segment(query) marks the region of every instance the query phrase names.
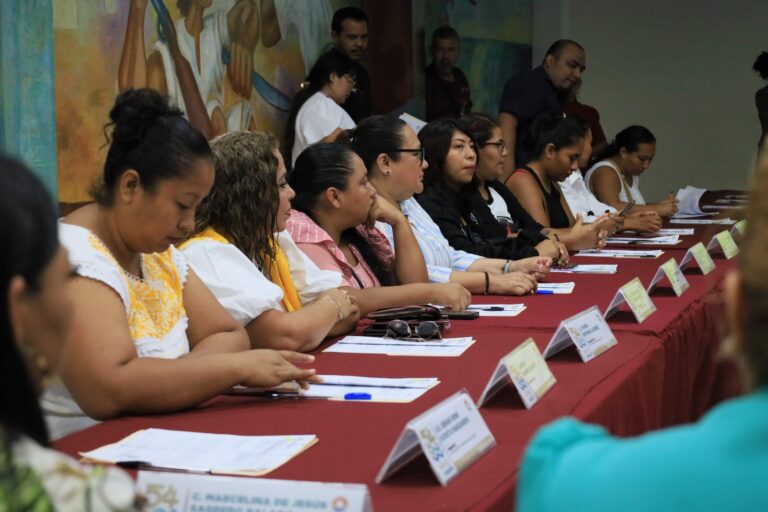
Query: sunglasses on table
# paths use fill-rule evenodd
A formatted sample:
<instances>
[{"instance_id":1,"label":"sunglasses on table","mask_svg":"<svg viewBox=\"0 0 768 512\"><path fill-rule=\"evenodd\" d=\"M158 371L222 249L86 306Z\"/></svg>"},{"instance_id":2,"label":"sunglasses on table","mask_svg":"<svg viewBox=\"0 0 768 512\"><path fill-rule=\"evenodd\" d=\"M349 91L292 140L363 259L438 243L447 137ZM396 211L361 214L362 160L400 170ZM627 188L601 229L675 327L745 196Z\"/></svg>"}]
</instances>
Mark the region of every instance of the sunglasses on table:
<instances>
[{"instance_id":1,"label":"sunglasses on table","mask_svg":"<svg viewBox=\"0 0 768 512\"><path fill-rule=\"evenodd\" d=\"M443 322L439 323L434 321L423 321L411 324L403 320L395 319L387 323L385 337L400 339L411 341L424 341L438 339L442 338L441 332L443 328L447 326L447 322Z\"/></svg>"}]
</instances>

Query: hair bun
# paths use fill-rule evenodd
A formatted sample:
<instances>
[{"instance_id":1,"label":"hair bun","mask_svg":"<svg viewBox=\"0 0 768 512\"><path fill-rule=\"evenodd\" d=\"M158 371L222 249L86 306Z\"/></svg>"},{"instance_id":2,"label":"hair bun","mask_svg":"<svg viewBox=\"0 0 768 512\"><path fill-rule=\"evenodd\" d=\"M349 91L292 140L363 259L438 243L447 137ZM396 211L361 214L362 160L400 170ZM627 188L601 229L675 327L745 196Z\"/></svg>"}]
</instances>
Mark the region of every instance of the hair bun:
<instances>
[{"instance_id":1,"label":"hair bun","mask_svg":"<svg viewBox=\"0 0 768 512\"><path fill-rule=\"evenodd\" d=\"M159 118L169 116L183 116L182 112L170 106L167 99L155 90L147 88L140 89L130 89L120 94L117 98L109 116L114 126L113 138L120 138L124 140L141 140L147 131L153 126Z\"/></svg>"}]
</instances>

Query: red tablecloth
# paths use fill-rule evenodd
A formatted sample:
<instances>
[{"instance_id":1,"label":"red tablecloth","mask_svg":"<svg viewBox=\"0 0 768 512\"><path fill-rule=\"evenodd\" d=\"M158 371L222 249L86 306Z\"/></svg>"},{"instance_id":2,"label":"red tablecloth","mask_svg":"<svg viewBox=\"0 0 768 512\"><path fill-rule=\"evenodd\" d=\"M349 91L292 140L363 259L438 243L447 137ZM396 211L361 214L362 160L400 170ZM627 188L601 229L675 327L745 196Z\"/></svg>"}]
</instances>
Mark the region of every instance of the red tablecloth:
<instances>
[{"instance_id":1,"label":"red tablecloth","mask_svg":"<svg viewBox=\"0 0 768 512\"><path fill-rule=\"evenodd\" d=\"M530 411L525 409L511 386L501 391L481 412L498 445L444 489L437 482L423 456L381 485L373 480L407 421L463 387L477 400L500 357L531 335L543 351L559 321L596 303L603 311L620 285L638 275L646 286L659 265L671 256L681 259L683 251L670 251L658 260L618 260L619 274L606 276L553 275L552 280L577 282L573 295L518 298L474 297L476 302L525 302L529 308L516 318L483 318L471 321L454 321L450 336L473 335L478 341L459 358L417 358L319 353L315 366L320 373L396 377L439 377L442 383L411 404L387 404L309 400L273 401L239 397L220 397L194 410L168 415L123 418L107 422L54 443L57 448L73 455L120 439L138 429L152 427L230 434L317 434L319 443L268 476L273 478L368 484L376 511L401 510L509 510L513 504L517 471L523 448L537 428L559 416L570 415L607 426L616 435L630 435L696 418L713 402L735 392L717 382L734 383L735 375L722 372L715 358L720 337L721 303L719 289L723 274L734 263L717 258L717 269L707 277L695 271L686 273L692 288L680 299L663 289L652 296L659 310L640 326L624 311L608 321L620 343L591 362L583 364L572 347L548 360L558 384Z\"/></svg>"}]
</instances>

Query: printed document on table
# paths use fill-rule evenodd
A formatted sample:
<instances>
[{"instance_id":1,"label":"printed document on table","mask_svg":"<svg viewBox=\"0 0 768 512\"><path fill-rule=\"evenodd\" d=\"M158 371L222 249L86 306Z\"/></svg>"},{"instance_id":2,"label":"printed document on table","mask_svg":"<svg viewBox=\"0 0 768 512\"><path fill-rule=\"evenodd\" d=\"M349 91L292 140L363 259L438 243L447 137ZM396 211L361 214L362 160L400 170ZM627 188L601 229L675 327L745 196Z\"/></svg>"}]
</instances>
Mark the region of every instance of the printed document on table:
<instances>
[{"instance_id":1,"label":"printed document on table","mask_svg":"<svg viewBox=\"0 0 768 512\"><path fill-rule=\"evenodd\" d=\"M687 214L700 215L702 212L699 206L700 199L706 191L706 189L689 186L686 187L677 191L676 197L678 204L678 214Z\"/></svg>"},{"instance_id":2,"label":"printed document on table","mask_svg":"<svg viewBox=\"0 0 768 512\"><path fill-rule=\"evenodd\" d=\"M711 225L729 225L735 223L736 221L729 218L719 219L682 219L673 217L669 223L676 224L688 224Z\"/></svg>"},{"instance_id":3,"label":"printed document on table","mask_svg":"<svg viewBox=\"0 0 768 512\"><path fill-rule=\"evenodd\" d=\"M665 236L644 237L646 238L614 236L610 237L606 240L606 244L621 244L644 245L675 245L680 243L679 235L663 235Z\"/></svg>"},{"instance_id":4,"label":"printed document on table","mask_svg":"<svg viewBox=\"0 0 768 512\"><path fill-rule=\"evenodd\" d=\"M339 353L380 354L394 356L458 357L476 341L472 337L450 338L423 341L413 340L403 340L392 338L360 336L347 336L323 351L325 352Z\"/></svg>"},{"instance_id":5,"label":"printed document on table","mask_svg":"<svg viewBox=\"0 0 768 512\"><path fill-rule=\"evenodd\" d=\"M716 215L716 212L702 213L693 213L685 214L687 213L676 212L671 218L672 220L679 219L685 219L703 217L707 217Z\"/></svg>"},{"instance_id":6,"label":"printed document on table","mask_svg":"<svg viewBox=\"0 0 768 512\"><path fill-rule=\"evenodd\" d=\"M130 463L156 468L198 472L254 476L266 474L282 465L317 442L316 435L249 436L201 433L150 428L138 431L118 442L87 452L80 453L84 462L121 463Z\"/></svg>"},{"instance_id":7,"label":"printed document on table","mask_svg":"<svg viewBox=\"0 0 768 512\"><path fill-rule=\"evenodd\" d=\"M591 249L589 250L583 250L576 253L576 256L615 258L657 258L663 254L664 250L619 250L605 249L599 250Z\"/></svg>"},{"instance_id":8,"label":"printed document on table","mask_svg":"<svg viewBox=\"0 0 768 512\"><path fill-rule=\"evenodd\" d=\"M364 401L379 402L399 402L404 403L413 401L441 382L436 378L379 378L333 375L322 375L323 383L312 383L309 389L300 391L300 396L314 398L328 398L332 400L345 400L345 394L368 394L371 398Z\"/></svg>"},{"instance_id":9,"label":"printed document on table","mask_svg":"<svg viewBox=\"0 0 768 512\"><path fill-rule=\"evenodd\" d=\"M575 282L549 283L539 282L537 289L539 291L550 291L554 294L568 294L572 293L575 287Z\"/></svg>"},{"instance_id":10,"label":"printed document on table","mask_svg":"<svg viewBox=\"0 0 768 512\"><path fill-rule=\"evenodd\" d=\"M660 229L655 233L660 236L679 235L681 236L686 235L693 235L696 230L693 228L681 228L677 229L668 228L664 229Z\"/></svg>"},{"instance_id":11,"label":"printed document on table","mask_svg":"<svg viewBox=\"0 0 768 512\"><path fill-rule=\"evenodd\" d=\"M527 308L524 304L479 304L475 305L470 305L467 309L471 311L478 311L480 317L513 317L518 315Z\"/></svg>"},{"instance_id":12,"label":"printed document on table","mask_svg":"<svg viewBox=\"0 0 768 512\"><path fill-rule=\"evenodd\" d=\"M614 274L617 272L618 264L608 264L604 265L598 264L578 264L571 268L551 268L549 272L556 273L562 273L605 274Z\"/></svg>"}]
</instances>

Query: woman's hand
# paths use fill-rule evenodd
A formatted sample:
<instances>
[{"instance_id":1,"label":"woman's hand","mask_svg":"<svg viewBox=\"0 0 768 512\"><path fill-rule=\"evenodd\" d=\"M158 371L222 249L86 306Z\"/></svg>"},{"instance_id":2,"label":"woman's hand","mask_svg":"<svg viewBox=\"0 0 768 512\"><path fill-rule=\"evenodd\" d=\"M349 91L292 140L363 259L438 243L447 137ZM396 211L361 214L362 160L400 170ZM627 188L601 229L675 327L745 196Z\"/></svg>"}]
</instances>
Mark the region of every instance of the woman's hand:
<instances>
[{"instance_id":1,"label":"woman's hand","mask_svg":"<svg viewBox=\"0 0 768 512\"><path fill-rule=\"evenodd\" d=\"M534 292L537 287L537 282L533 275L523 272L516 271L505 274L495 274L489 276L490 280L489 293L497 295L526 295Z\"/></svg>"},{"instance_id":2,"label":"woman's hand","mask_svg":"<svg viewBox=\"0 0 768 512\"><path fill-rule=\"evenodd\" d=\"M569 247L574 250L598 248L602 248L605 244L605 240L607 237L607 231L602 227L607 216L603 215L594 222L590 224L584 224L582 215L579 214L575 223L570 229L569 238Z\"/></svg>"},{"instance_id":3,"label":"woman's hand","mask_svg":"<svg viewBox=\"0 0 768 512\"><path fill-rule=\"evenodd\" d=\"M279 350L260 349L242 352L237 354L240 362L240 375L242 375L241 384L247 387L273 387L286 382L295 381L299 383L302 388L306 389L311 382L321 382L314 369L300 369L292 363L301 363L305 364L314 362L314 356L286 350Z\"/></svg>"},{"instance_id":4,"label":"woman's hand","mask_svg":"<svg viewBox=\"0 0 768 512\"><path fill-rule=\"evenodd\" d=\"M625 220L625 229L634 231L650 233L658 231L662 226L662 219L658 212L652 211L645 211L641 212L636 212L629 214Z\"/></svg>"},{"instance_id":5,"label":"woman's hand","mask_svg":"<svg viewBox=\"0 0 768 512\"><path fill-rule=\"evenodd\" d=\"M369 227L373 227L376 221L384 222L392 226L394 226L406 219L406 218L397 205L395 205L388 200L379 195L376 195L370 210L367 223Z\"/></svg>"},{"instance_id":6,"label":"woman's hand","mask_svg":"<svg viewBox=\"0 0 768 512\"><path fill-rule=\"evenodd\" d=\"M471 294L467 289L460 285L455 283L442 283L438 284L431 284L432 290L433 291L431 300L429 302L435 304L442 305L450 309L459 311L467 308L471 302Z\"/></svg>"},{"instance_id":7,"label":"woman's hand","mask_svg":"<svg viewBox=\"0 0 768 512\"><path fill-rule=\"evenodd\" d=\"M532 275L535 279L539 280L546 276L549 272L553 262L552 257L542 256L538 256L536 257L530 257L514 261L510 267L510 271L514 271L521 272Z\"/></svg>"},{"instance_id":8,"label":"woman's hand","mask_svg":"<svg viewBox=\"0 0 768 512\"><path fill-rule=\"evenodd\" d=\"M332 303L339 308L340 306L341 318L337 319L340 321L347 318L352 315L359 315L359 308L355 302L355 297L344 290L339 288L324 291L318 298L318 300L323 299Z\"/></svg>"},{"instance_id":9,"label":"woman's hand","mask_svg":"<svg viewBox=\"0 0 768 512\"><path fill-rule=\"evenodd\" d=\"M656 211L663 217L669 217L673 215L678 211L678 202L676 198L671 194L668 198L656 204Z\"/></svg>"},{"instance_id":10,"label":"woman's hand","mask_svg":"<svg viewBox=\"0 0 768 512\"><path fill-rule=\"evenodd\" d=\"M540 256L550 257L555 265L564 265L568 263L569 259L568 249L562 242L549 238L541 242L535 246Z\"/></svg>"}]
</instances>

